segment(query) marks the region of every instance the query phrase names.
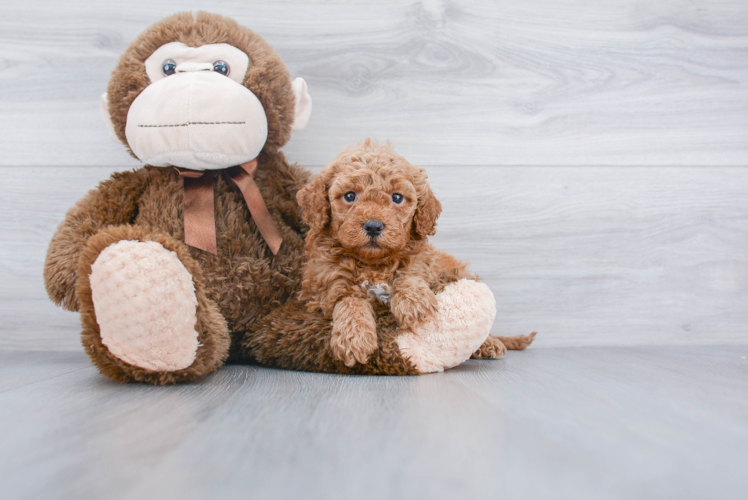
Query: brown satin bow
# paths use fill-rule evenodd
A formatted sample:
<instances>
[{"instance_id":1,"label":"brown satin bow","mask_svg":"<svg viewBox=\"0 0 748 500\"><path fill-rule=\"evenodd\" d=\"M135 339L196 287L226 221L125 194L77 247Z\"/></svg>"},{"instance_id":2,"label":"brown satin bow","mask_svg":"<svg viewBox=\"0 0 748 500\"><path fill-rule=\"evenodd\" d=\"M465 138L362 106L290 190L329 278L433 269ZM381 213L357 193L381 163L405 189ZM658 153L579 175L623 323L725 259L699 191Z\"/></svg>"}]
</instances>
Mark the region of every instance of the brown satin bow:
<instances>
[{"instance_id":1,"label":"brown satin bow","mask_svg":"<svg viewBox=\"0 0 748 500\"><path fill-rule=\"evenodd\" d=\"M217 255L215 220L214 213L213 171L198 171L175 167L184 182L184 220L185 242L189 245ZM282 242L282 238L278 229L273 221L254 178L257 168L257 158L244 164L226 169L229 176L240 189L254 221L257 227L273 254L277 254Z\"/></svg>"}]
</instances>

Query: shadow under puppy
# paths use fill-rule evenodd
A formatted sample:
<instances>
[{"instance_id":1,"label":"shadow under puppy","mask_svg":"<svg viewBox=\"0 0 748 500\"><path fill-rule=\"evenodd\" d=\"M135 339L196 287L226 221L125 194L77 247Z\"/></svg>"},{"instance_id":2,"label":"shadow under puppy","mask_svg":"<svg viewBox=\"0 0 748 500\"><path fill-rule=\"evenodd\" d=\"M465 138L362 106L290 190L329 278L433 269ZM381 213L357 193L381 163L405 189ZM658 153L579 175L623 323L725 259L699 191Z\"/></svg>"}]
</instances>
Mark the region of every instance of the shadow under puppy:
<instances>
[{"instance_id":1,"label":"shadow under puppy","mask_svg":"<svg viewBox=\"0 0 748 500\"><path fill-rule=\"evenodd\" d=\"M441 206L428 185L425 172L394 152L389 144L382 145L367 141L344 150L296 195L308 226L302 288L297 300L288 303L263 320L245 346L261 363L291 369L330 372L404 375L437 372L457 365L469 358L499 358L509 349L525 349L535 336L500 337L488 335L495 316L495 301L489 289L466 270L465 264L431 246L427 237L434 234Z\"/></svg>"}]
</instances>

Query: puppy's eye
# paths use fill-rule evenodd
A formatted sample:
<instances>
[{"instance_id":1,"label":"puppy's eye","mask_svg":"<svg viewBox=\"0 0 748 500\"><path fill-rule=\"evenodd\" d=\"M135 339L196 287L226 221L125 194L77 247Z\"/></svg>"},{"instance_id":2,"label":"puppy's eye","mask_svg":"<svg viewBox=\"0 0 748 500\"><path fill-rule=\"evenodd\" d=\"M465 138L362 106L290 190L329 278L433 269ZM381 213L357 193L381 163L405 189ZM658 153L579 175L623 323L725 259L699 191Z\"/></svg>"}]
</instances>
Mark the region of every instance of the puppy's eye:
<instances>
[{"instance_id":1,"label":"puppy's eye","mask_svg":"<svg viewBox=\"0 0 748 500\"><path fill-rule=\"evenodd\" d=\"M343 197L344 201L348 203L352 203L356 201L357 196L355 192L347 192L349 193L345 193Z\"/></svg>"},{"instance_id":2,"label":"puppy's eye","mask_svg":"<svg viewBox=\"0 0 748 500\"><path fill-rule=\"evenodd\" d=\"M230 70L229 65L224 61L220 60L213 63L213 70L225 76L229 75Z\"/></svg>"},{"instance_id":3,"label":"puppy's eye","mask_svg":"<svg viewBox=\"0 0 748 500\"><path fill-rule=\"evenodd\" d=\"M176 64L174 60L169 59L165 61L164 61L162 66L162 70L164 74L164 75L168 76L174 74L176 70Z\"/></svg>"},{"instance_id":4,"label":"puppy's eye","mask_svg":"<svg viewBox=\"0 0 748 500\"><path fill-rule=\"evenodd\" d=\"M398 205L402 204L404 200L404 196L398 193L393 193L391 196L393 202Z\"/></svg>"}]
</instances>

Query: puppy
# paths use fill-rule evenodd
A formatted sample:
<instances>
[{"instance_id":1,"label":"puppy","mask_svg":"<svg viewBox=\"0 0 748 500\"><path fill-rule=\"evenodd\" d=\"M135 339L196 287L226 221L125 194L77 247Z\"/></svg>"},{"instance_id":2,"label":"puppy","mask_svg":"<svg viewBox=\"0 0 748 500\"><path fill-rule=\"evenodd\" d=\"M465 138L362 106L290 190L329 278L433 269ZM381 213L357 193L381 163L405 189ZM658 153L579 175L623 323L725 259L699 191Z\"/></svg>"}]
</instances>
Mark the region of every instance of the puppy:
<instances>
[{"instance_id":1,"label":"puppy","mask_svg":"<svg viewBox=\"0 0 748 500\"><path fill-rule=\"evenodd\" d=\"M435 234L436 221L441 211L441 205L429 187L424 170L416 167L394 152L389 144L381 145L367 139L364 143L344 150L315 177L297 196L304 220L309 226L306 242L307 261L303 270L302 290L299 296L309 311L321 311L325 317L332 320L331 347L334 356L350 368L357 363L364 364L377 347L376 314L392 313L401 329L413 329L436 315L438 305L436 296L446 285L464 278L478 279L466 271L466 265L447 254L434 249L428 242L428 236ZM473 358L500 358L508 348L523 349L535 338L531 335L507 338L489 336Z\"/></svg>"}]
</instances>

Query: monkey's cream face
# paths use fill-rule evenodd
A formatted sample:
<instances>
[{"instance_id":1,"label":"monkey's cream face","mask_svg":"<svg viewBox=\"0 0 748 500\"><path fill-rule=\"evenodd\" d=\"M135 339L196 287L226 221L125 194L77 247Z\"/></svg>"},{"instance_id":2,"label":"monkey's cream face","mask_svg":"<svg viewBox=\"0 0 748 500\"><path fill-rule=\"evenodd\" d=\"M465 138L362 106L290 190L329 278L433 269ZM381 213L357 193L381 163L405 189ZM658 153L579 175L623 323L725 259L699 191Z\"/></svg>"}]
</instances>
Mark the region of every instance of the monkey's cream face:
<instances>
[{"instance_id":1,"label":"monkey's cream face","mask_svg":"<svg viewBox=\"0 0 748 500\"><path fill-rule=\"evenodd\" d=\"M228 44L213 44L196 47L190 47L180 42L172 42L159 47L145 62L146 72L151 82L133 102L128 111L125 132L130 149L143 162L153 166L174 166L198 170L222 169L247 162L257 157L268 138L268 121L260 100L242 84L251 61L246 53ZM311 103L303 80L292 82L296 97L296 121L293 128L298 129L299 115L305 113L308 120ZM309 110L303 107L307 100Z\"/></svg>"},{"instance_id":2,"label":"monkey's cream face","mask_svg":"<svg viewBox=\"0 0 748 500\"><path fill-rule=\"evenodd\" d=\"M253 160L261 150L267 138L267 120L261 103L253 93L241 84L248 67L249 58L243 51L226 44L207 45L194 48L175 41L160 47L145 62L147 74L152 83L132 103L127 116L126 135L131 149L143 162L155 166L176 166L199 170L224 168Z\"/></svg>"}]
</instances>

